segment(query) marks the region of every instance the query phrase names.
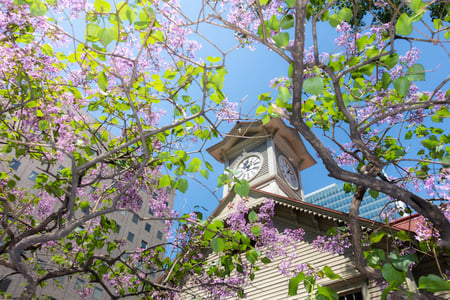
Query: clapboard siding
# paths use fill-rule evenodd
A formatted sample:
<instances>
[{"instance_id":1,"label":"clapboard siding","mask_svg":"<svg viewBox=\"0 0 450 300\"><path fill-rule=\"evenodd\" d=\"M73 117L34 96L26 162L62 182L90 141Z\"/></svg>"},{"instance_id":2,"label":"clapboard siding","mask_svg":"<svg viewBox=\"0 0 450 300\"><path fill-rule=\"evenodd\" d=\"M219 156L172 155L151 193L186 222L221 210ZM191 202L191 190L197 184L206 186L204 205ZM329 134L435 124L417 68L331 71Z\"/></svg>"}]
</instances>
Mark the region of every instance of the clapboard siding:
<instances>
[{"instance_id":1,"label":"clapboard siding","mask_svg":"<svg viewBox=\"0 0 450 300\"><path fill-rule=\"evenodd\" d=\"M334 272L343 278L339 280L319 279L317 284L330 287L339 293L349 293L360 290L365 300L380 300L382 293L379 286L374 283L370 282L355 269L351 249L340 255L332 255L326 252L322 252L312 247L312 242L319 235L324 235L329 228L333 227L342 226L348 223L348 215L301 202L296 202L289 199L278 197L273 197L276 203L274 221L275 227L281 232L288 228L292 229L303 228L305 232L304 240L300 242L289 250L289 254L285 257L276 257L268 265L258 265L261 269L255 273L255 279L243 288L248 300L259 300L306 299L307 295L302 282L299 287L297 296L288 297L288 278L280 273L279 266L282 260L288 258L292 260L291 271L296 264L308 263L317 271L328 265ZM219 208L213 215L218 218L225 219L231 211L231 206L225 205L231 201L241 200L239 196L231 195L221 203ZM264 194L264 192L252 190L246 204L253 209L263 202L264 198L259 194ZM205 292L193 289L195 293L181 297L184 299L193 299L197 298L209 300L213 298ZM372 222L361 220L361 225L366 228L381 226ZM431 261L430 266L421 264L422 271L426 274L433 273ZM208 259L212 262L219 260L217 255L211 255ZM450 293L442 292L440 296L450 300ZM293 259L290 254L296 254ZM237 299L233 297L228 299Z\"/></svg>"}]
</instances>

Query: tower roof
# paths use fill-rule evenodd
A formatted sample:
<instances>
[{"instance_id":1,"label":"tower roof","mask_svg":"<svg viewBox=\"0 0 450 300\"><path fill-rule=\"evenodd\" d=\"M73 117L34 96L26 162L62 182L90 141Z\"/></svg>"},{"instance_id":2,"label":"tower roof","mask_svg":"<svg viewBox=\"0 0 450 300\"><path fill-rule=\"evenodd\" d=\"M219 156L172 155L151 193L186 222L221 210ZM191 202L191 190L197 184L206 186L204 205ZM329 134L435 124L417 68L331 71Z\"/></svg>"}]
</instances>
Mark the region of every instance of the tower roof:
<instances>
[{"instance_id":1,"label":"tower roof","mask_svg":"<svg viewBox=\"0 0 450 300\"><path fill-rule=\"evenodd\" d=\"M264 125L261 121L238 121L235 125L222 141L208 148L207 151L219 162L224 163L227 158L227 155L231 152L233 147L239 143L244 139L265 139L273 136L275 144L280 143L286 144L292 151L290 154L290 158L294 160L300 166L300 170L303 170L315 164L316 162L308 152L297 131L293 128L289 127L280 119L273 119Z\"/></svg>"}]
</instances>

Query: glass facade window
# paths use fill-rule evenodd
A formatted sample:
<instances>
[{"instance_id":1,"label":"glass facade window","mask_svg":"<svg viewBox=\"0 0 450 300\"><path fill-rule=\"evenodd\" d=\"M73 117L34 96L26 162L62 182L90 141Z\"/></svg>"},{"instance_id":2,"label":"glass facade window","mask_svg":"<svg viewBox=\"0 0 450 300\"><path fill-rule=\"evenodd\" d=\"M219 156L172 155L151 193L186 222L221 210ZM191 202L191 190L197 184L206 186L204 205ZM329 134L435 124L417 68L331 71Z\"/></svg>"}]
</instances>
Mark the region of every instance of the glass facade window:
<instances>
[{"instance_id":1,"label":"glass facade window","mask_svg":"<svg viewBox=\"0 0 450 300\"><path fill-rule=\"evenodd\" d=\"M33 171L29 174L28 179L32 181L36 181L38 174L37 172Z\"/></svg>"},{"instance_id":2,"label":"glass facade window","mask_svg":"<svg viewBox=\"0 0 450 300\"><path fill-rule=\"evenodd\" d=\"M134 214L133 213L132 222L136 224L137 224L139 220L139 219L138 215Z\"/></svg>"},{"instance_id":3,"label":"glass facade window","mask_svg":"<svg viewBox=\"0 0 450 300\"><path fill-rule=\"evenodd\" d=\"M13 159L9 162L9 167L14 170L17 171L19 168L21 164L21 162L17 161L19 160Z\"/></svg>"},{"instance_id":4,"label":"glass facade window","mask_svg":"<svg viewBox=\"0 0 450 300\"><path fill-rule=\"evenodd\" d=\"M12 280L9 278L4 278L4 279L0 281L0 291L2 292L6 292L8 290L10 283L11 285Z\"/></svg>"},{"instance_id":5,"label":"glass facade window","mask_svg":"<svg viewBox=\"0 0 450 300\"><path fill-rule=\"evenodd\" d=\"M141 243L141 248L143 249L147 249L148 243L147 242L142 240Z\"/></svg>"},{"instance_id":6,"label":"glass facade window","mask_svg":"<svg viewBox=\"0 0 450 300\"><path fill-rule=\"evenodd\" d=\"M84 288L84 281L82 279L78 278L77 278L75 283L74 285L74 289L77 290Z\"/></svg>"},{"instance_id":7,"label":"glass facade window","mask_svg":"<svg viewBox=\"0 0 450 300\"><path fill-rule=\"evenodd\" d=\"M309 194L304 197L305 201L306 202L336 210L341 211L345 213L349 213L350 206L352 201L353 193L346 193L343 189L343 184L333 184L331 185ZM389 202L388 196L380 193L377 199L372 198L367 192L362 202L360 209L360 217L373 220L378 220L378 215L383 208L385 204Z\"/></svg>"},{"instance_id":8,"label":"glass facade window","mask_svg":"<svg viewBox=\"0 0 450 300\"><path fill-rule=\"evenodd\" d=\"M127 238L128 241L133 242L134 240L135 235L133 233L129 232Z\"/></svg>"},{"instance_id":9,"label":"glass facade window","mask_svg":"<svg viewBox=\"0 0 450 300\"><path fill-rule=\"evenodd\" d=\"M95 287L93 292L92 296L94 299L99 300L101 299L103 290L101 288Z\"/></svg>"}]
</instances>

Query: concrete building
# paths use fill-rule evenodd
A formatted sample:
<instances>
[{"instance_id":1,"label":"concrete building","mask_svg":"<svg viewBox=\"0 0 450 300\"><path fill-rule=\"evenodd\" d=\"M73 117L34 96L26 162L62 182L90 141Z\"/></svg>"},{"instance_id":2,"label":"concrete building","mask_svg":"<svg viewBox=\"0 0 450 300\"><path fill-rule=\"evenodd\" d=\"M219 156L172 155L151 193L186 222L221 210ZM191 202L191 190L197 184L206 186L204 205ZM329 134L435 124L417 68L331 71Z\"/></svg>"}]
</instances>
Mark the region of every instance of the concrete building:
<instances>
[{"instance_id":1,"label":"concrete building","mask_svg":"<svg viewBox=\"0 0 450 300\"><path fill-rule=\"evenodd\" d=\"M145 220L141 221L136 214L129 212L122 211L107 215L108 218L114 220L118 226L118 232L109 237L113 240L122 240L126 241L126 245L121 249L125 250L130 250L138 248L146 248L155 245L164 245L167 240L164 229L164 220ZM0 172L6 172L18 178L17 185L33 194L35 182L39 175L47 168L47 164L42 164L36 160L16 159L14 153L0 153ZM48 281L48 285L44 288L38 288L37 296L42 295L49 295L49 299L80 299L77 289L84 288L90 281L76 276L64 276L55 281ZM18 275L4 277L6 270L0 268L0 290L8 293L15 297L23 293L23 281L22 277ZM158 195L141 192L143 202L141 209L138 213L144 218L152 218L153 214L152 209L149 205L149 199ZM92 295L87 299L106 300L112 299L99 284L95 284ZM50 258L43 253L37 254L36 261L36 267L43 266L51 266ZM58 172L70 166L69 160L63 160L60 165L51 167L53 172ZM167 190L169 196L167 205L172 208L174 203L175 191ZM154 272L151 276L150 280L157 280L160 272Z\"/></svg>"}]
</instances>

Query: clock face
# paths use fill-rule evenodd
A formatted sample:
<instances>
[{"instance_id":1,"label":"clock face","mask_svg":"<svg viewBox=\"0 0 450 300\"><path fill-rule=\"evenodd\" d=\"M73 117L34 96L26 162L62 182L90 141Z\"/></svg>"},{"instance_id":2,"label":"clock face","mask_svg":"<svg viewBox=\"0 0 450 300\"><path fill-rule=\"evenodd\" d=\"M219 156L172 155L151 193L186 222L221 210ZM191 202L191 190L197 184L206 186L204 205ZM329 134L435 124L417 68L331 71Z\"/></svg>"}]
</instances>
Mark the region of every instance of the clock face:
<instances>
[{"instance_id":1,"label":"clock face","mask_svg":"<svg viewBox=\"0 0 450 300\"><path fill-rule=\"evenodd\" d=\"M240 162L236 171L239 173L235 176L240 180L242 179L249 180L256 176L260 169L262 165L262 160L260 156L256 155L249 155Z\"/></svg>"},{"instance_id":2,"label":"clock face","mask_svg":"<svg viewBox=\"0 0 450 300\"><path fill-rule=\"evenodd\" d=\"M298 181L295 169L288 159L283 155L278 156L278 161L281 172L286 181L289 185L289 186L295 190L299 187Z\"/></svg>"}]
</instances>

